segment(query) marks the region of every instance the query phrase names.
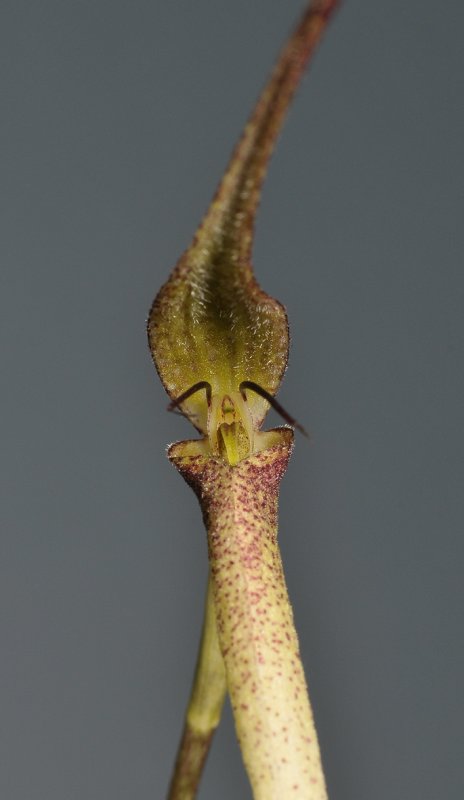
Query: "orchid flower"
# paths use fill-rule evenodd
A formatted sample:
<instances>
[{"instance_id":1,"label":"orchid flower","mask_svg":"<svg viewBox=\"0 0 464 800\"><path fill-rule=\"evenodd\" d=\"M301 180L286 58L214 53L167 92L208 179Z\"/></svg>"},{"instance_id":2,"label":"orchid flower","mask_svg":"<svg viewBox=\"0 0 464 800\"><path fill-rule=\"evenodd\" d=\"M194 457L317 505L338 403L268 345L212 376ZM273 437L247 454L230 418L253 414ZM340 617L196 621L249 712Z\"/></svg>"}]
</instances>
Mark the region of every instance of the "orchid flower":
<instances>
[{"instance_id":1,"label":"orchid flower","mask_svg":"<svg viewBox=\"0 0 464 800\"><path fill-rule=\"evenodd\" d=\"M254 276L251 261L254 221L267 165L295 89L337 4L336 0L318 0L310 4L286 44L248 122L208 210L191 244L154 300L148 320L149 345L159 376L170 398L169 409L181 411L192 423L201 437L169 446L168 457L198 496L208 536L209 577L204 626L193 687L169 795L170 800L194 799L213 733L219 721L226 690L230 696L238 739L255 800L324 800L327 795L315 728L277 541L277 512L279 487L293 447L293 427L302 428L275 399L287 365L289 341L288 324L284 307L261 289ZM271 405L283 416L288 425L264 432L261 427Z\"/></svg>"}]
</instances>

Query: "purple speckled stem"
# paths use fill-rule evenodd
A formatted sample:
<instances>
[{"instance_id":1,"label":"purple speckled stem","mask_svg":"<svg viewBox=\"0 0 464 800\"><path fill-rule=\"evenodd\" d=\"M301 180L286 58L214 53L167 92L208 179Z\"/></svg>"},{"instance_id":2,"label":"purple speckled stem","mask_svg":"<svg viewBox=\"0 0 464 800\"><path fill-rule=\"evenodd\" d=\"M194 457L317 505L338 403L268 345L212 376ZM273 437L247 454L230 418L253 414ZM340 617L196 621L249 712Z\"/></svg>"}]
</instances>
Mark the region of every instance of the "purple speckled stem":
<instances>
[{"instance_id":1,"label":"purple speckled stem","mask_svg":"<svg viewBox=\"0 0 464 800\"><path fill-rule=\"evenodd\" d=\"M255 800L323 800L327 798L317 739L305 681L291 607L289 603L277 540L277 511L279 484L287 466L294 436L289 429L280 429L277 445L250 456L234 466L208 455L188 455L188 443L178 443L170 448L169 457L199 497L208 533L209 554L220 646L225 662L228 686L243 758L252 786Z\"/></svg>"}]
</instances>

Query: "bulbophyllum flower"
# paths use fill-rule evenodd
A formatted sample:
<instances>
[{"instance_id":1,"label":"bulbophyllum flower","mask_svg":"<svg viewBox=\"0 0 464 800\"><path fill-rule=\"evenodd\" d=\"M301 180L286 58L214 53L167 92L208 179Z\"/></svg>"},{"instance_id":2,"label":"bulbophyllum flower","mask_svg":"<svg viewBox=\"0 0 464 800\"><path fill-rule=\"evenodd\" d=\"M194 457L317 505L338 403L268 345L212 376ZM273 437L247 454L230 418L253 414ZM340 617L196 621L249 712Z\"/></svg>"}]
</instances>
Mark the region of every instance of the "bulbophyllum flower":
<instances>
[{"instance_id":1,"label":"bulbophyllum flower","mask_svg":"<svg viewBox=\"0 0 464 800\"><path fill-rule=\"evenodd\" d=\"M277 512L279 487L293 447L293 427L303 428L274 400L287 365L289 341L287 315L282 305L263 291L254 277L251 261L254 220L267 165L293 93L337 3L333 0L311 2L284 48L238 144L212 202L192 242L155 298L148 320L149 345L158 373L170 398L170 410L179 409L192 423L201 437L171 445L167 456L199 497L207 532L210 572L204 627L192 693L169 796L173 800L194 798L213 732L218 724L226 689L230 695L238 738L255 799L260 800L323 800L327 797L318 744L277 542ZM264 432L261 426L271 405L282 415L289 425Z\"/></svg>"}]
</instances>

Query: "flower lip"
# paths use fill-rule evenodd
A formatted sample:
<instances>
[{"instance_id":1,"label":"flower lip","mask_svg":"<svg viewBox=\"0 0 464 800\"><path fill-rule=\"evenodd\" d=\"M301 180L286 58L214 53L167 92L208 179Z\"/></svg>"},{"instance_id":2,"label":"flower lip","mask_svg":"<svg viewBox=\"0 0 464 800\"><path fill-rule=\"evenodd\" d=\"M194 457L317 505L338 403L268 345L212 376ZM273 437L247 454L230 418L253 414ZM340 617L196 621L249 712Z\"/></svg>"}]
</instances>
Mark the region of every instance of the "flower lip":
<instances>
[{"instance_id":1,"label":"flower lip","mask_svg":"<svg viewBox=\"0 0 464 800\"><path fill-rule=\"evenodd\" d=\"M180 408L195 395L205 389L206 403L206 432L210 455L223 457L230 465L235 465L261 448L256 446L260 423L253 416L247 393L248 390L262 398L280 414L286 422L300 430L304 435L309 436L303 426L295 420L271 394L258 384L252 381L241 381L238 391L223 393L214 393L211 384L203 379L190 387L168 405L168 410L172 411L178 408L188 417L192 418L188 408Z\"/></svg>"}]
</instances>

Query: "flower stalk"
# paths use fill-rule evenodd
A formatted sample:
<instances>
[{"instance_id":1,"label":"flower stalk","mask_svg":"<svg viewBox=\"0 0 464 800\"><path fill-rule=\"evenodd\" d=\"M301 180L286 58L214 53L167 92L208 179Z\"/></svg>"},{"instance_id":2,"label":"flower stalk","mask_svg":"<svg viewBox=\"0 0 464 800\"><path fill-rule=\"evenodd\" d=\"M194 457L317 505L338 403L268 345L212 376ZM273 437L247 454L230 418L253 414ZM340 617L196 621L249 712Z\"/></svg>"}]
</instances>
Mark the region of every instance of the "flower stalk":
<instances>
[{"instance_id":1,"label":"flower stalk","mask_svg":"<svg viewBox=\"0 0 464 800\"><path fill-rule=\"evenodd\" d=\"M284 428L273 431L274 442L263 451L249 456L234 467L222 459L185 453L185 443L174 444L168 452L169 458L198 495L207 529L210 566L217 617L217 629L227 675L227 680L241 751L256 800L276 800L284 798L306 798L310 800L324 800L326 794L316 733L299 652L299 647L286 587L277 539L277 508L280 480L286 469L293 444L293 431Z\"/></svg>"},{"instance_id":2,"label":"flower stalk","mask_svg":"<svg viewBox=\"0 0 464 800\"><path fill-rule=\"evenodd\" d=\"M208 582L203 629L191 695L187 710L184 727L167 800L190 800L195 797L204 765L215 730L220 720L222 709L227 687L224 661L220 650L217 631L216 614L211 580Z\"/></svg>"},{"instance_id":3,"label":"flower stalk","mask_svg":"<svg viewBox=\"0 0 464 800\"><path fill-rule=\"evenodd\" d=\"M238 738L255 800L326 800L327 796L318 745L277 540L277 511L279 486L293 448L293 431L287 427L262 432L261 426L271 405L293 426L300 427L274 399L287 365L289 341L287 315L282 305L264 292L254 277L251 260L254 221L267 165L295 89L337 4L337 0L313 0L288 40L246 126L208 210L192 242L155 298L148 320L149 345L159 376L170 398L170 409L178 408L192 423L202 438L171 444L167 456L198 495L207 531L210 573L205 622L193 688L168 800L190 800L194 798L210 742L220 715L226 685L230 695Z\"/></svg>"}]
</instances>

